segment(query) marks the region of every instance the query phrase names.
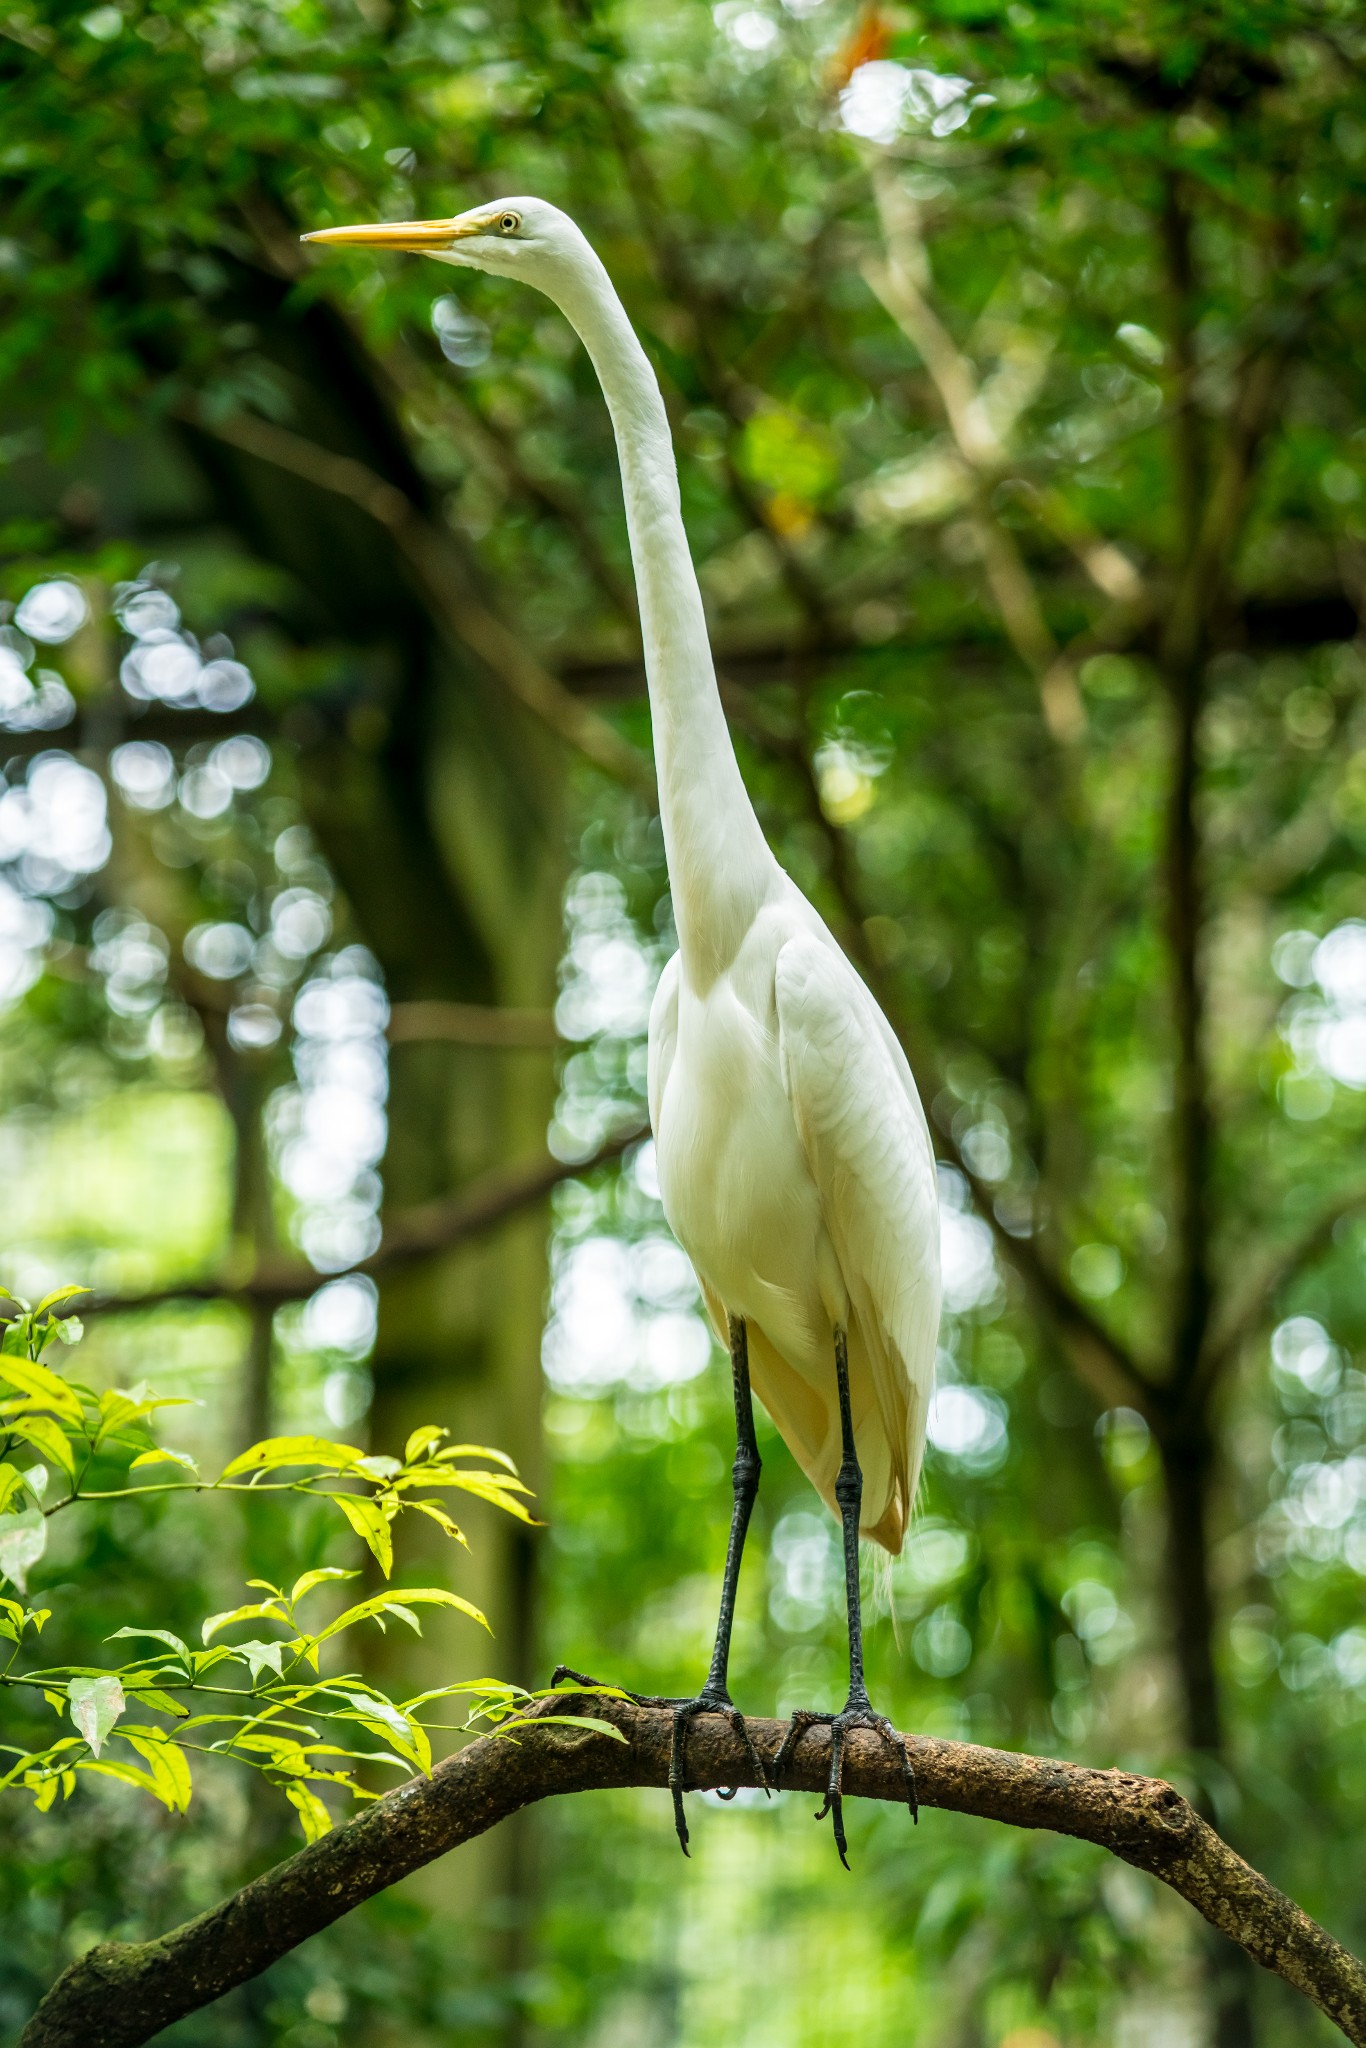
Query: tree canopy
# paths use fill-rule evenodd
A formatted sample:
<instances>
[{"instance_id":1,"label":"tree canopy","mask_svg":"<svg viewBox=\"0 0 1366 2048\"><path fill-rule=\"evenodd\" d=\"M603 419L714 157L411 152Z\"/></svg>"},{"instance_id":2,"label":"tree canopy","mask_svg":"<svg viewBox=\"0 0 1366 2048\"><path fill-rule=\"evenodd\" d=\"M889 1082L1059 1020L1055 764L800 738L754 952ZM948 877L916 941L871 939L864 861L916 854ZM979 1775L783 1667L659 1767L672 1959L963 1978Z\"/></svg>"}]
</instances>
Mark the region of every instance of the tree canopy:
<instances>
[{"instance_id":1,"label":"tree canopy","mask_svg":"<svg viewBox=\"0 0 1366 2048\"><path fill-rule=\"evenodd\" d=\"M671 935L624 521L608 423L588 362L553 308L500 280L300 247L304 230L535 192L567 208L600 250L662 380L730 722L767 834L865 973L909 1051L940 1151L947 1297L923 1509L904 1555L876 1588L870 1678L902 1727L1168 1775L1259 1869L1360 1952L1354 1851L1366 1822L1366 1342L1360 1141L1366 1109L1366 732L1362 29L1345 6L725 3L126 5L11 5L0 23L0 1093L4 1280L31 1299L71 1280L95 1290L81 1364L95 1398L144 1378L205 1403L156 1420L157 1441L218 1471L254 1440L311 1435L384 1455L429 1422L512 1454L547 1526L489 1518L448 1587L490 1615L498 1680L533 1688L559 1657L653 1692L694 1682L724 1543L728 1403L687 1265L665 1230L644 1127L644 1017ZM617 1791L512 1825L472 1878L397 1897L177 2030L184 2042L728 2040L749 2003L757 2042L1063 2045L1096 2039L1322 2040L1315 2016L1091 1848L929 1817L909 1848L894 1811L857 1821L855 1893L839 1891L802 1812L701 1811L697 1877L674 1867L663 1804ZM17 2028L66 1958L93 1939L157 1933L279 1855L277 1821L211 1773L202 1816L150 1830L129 1786L34 1814L6 1793L0 2010ZM32 1572L30 1600L70 1576L60 1655L112 1671L106 1616L182 1636L241 1587L363 1562L339 1515L283 1519L262 1499L186 1509L113 1503ZM770 1439L736 1639L735 1698L760 1714L832 1700L842 1647L836 1530ZM434 1619L421 1647L377 1639L362 1684L401 1698L484 1673ZM34 1499L0 1504L3 1562Z\"/></svg>"}]
</instances>

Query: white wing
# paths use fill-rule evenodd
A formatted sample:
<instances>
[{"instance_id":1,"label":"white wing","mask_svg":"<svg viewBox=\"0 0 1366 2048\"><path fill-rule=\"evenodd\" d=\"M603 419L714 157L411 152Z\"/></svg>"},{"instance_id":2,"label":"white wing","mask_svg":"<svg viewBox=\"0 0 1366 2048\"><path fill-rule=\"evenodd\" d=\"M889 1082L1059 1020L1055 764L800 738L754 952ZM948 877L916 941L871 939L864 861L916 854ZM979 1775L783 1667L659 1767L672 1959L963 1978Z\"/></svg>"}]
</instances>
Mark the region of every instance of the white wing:
<instances>
[{"instance_id":1,"label":"white wing","mask_svg":"<svg viewBox=\"0 0 1366 2048\"><path fill-rule=\"evenodd\" d=\"M652 1130L658 1135L662 1099L676 1048L678 1019L679 955L675 953L666 964L662 972L652 1001L648 1024L647 1061L647 1099Z\"/></svg>"},{"instance_id":2,"label":"white wing","mask_svg":"<svg viewBox=\"0 0 1366 2048\"><path fill-rule=\"evenodd\" d=\"M908 1067L873 999L843 956L813 933L788 939L777 957L775 988L784 1076L799 1135L820 1199L823 1217L849 1298L851 1379L860 1363L870 1376L875 1413L865 1417L860 1433L879 1432L886 1449L876 1462L891 1471L890 1499L880 1524L871 1531L893 1552L899 1551L914 1498L923 1448L940 1310L939 1229L934 1165L928 1130Z\"/></svg>"}]
</instances>

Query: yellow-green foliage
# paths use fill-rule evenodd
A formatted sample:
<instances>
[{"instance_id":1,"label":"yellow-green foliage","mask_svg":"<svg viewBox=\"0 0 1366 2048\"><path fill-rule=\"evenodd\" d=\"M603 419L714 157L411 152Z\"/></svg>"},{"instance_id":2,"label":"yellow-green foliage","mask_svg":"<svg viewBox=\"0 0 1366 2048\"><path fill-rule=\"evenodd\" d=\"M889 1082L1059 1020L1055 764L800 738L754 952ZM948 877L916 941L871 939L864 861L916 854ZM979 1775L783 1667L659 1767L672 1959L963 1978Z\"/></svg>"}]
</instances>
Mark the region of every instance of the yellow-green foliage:
<instances>
[{"instance_id":1,"label":"yellow-green foliage","mask_svg":"<svg viewBox=\"0 0 1366 2048\"><path fill-rule=\"evenodd\" d=\"M390 1577L395 1524L408 1512L428 1518L460 1545L467 1541L442 1499L465 1493L528 1522L527 1490L504 1453L480 1445L448 1443L446 1430L428 1425L410 1434L401 1457L378 1456L312 1435L274 1437L253 1445L207 1479L189 1456L156 1443L151 1418L175 1402L142 1385L96 1393L56 1368L53 1340L70 1347L81 1341L82 1323L69 1309L81 1289L64 1287L32 1307L0 1289L10 1311L0 1350L0 1575L21 1598L0 1598L0 1640L12 1646L0 1678L0 1734L5 1733L4 1698L41 1696L68 1732L36 1746L0 1741L0 1789L25 1788L43 1811L75 1790L82 1773L96 1773L143 1789L173 1812L186 1812L192 1795L192 1757L222 1755L254 1768L283 1789L311 1841L332 1825L319 1787L333 1787L358 1800L376 1796L355 1774L363 1767L387 1766L405 1774L430 1771L433 1752L423 1717L438 1702L462 1695L496 1727L515 1719L531 1696L493 1681L453 1684L397 1701L353 1672L322 1668L323 1649L363 1622L399 1621L421 1634L421 1606L456 1609L487 1628L479 1608L439 1586L385 1590L332 1613L316 1598L323 1589L360 1576L356 1570L329 1566L304 1572L288 1589L252 1579L256 1599L203 1620L200 1648L159 1626L120 1626L107 1640L145 1646L128 1662L43 1667L36 1656L51 1607L27 1604L29 1577L42 1563L53 1518L89 1504L176 1493L194 1497L210 1493L270 1493L331 1502Z\"/></svg>"}]
</instances>

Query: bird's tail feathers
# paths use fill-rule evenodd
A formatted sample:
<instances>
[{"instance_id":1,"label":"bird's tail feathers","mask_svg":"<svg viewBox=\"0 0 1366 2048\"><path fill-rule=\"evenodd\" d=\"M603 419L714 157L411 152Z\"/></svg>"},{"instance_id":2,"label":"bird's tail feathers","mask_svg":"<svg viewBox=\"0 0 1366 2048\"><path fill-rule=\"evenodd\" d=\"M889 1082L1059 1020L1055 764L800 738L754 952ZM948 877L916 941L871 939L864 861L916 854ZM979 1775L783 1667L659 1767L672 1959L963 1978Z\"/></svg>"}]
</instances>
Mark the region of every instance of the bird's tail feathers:
<instances>
[{"instance_id":1,"label":"bird's tail feathers","mask_svg":"<svg viewBox=\"0 0 1366 2048\"><path fill-rule=\"evenodd\" d=\"M874 1560L874 1611L879 1614L885 1612L890 1617L894 1639L899 1654L904 1648L895 1596L894 1573L894 1560L890 1552L880 1549Z\"/></svg>"}]
</instances>

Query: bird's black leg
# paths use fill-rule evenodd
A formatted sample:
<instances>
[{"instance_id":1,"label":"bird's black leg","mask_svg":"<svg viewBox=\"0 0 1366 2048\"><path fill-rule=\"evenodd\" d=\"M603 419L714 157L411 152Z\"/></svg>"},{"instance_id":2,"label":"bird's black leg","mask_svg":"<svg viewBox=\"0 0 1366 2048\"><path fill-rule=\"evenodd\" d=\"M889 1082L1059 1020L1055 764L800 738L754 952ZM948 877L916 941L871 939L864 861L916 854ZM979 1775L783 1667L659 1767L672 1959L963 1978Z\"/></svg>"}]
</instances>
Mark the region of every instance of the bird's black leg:
<instances>
[{"instance_id":1,"label":"bird's black leg","mask_svg":"<svg viewBox=\"0 0 1366 2048\"><path fill-rule=\"evenodd\" d=\"M729 1334L738 1448L733 1467L733 1511L714 1648L709 1673L701 1692L689 1699L659 1699L632 1694L639 1704L671 1707L674 1716L669 1779L676 1829L683 1852L688 1855L689 1834L683 1804L687 1731L690 1721L700 1713L717 1713L726 1717L746 1748L761 1785L768 1792L767 1776L742 1715L734 1706L728 1690L728 1661L741 1562L747 1531L758 1490L761 1465L754 1425L746 1330L743 1318L729 1317ZM551 1679L554 1686L567 1679L592 1687L596 1682L561 1665Z\"/></svg>"},{"instance_id":2,"label":"bird's black leg","mask_svg":"<svg viewBox=\"0 0 1366 2048\"><path fill-rule=\"evenodd\" d=\"M846 1735L852 1727L872 1728L899 1752L908 1801L913 1819L918 1819L914 1773L904 1738L872 1708L864 1676L858 1543L863 1481L855 1446L850 1397L846 1332L838 1327L834 1332L843 1457L834 1488L842 1522L850 1660L850 1689L845 1707L837 1714L795 1711L772 1767L775 1784L808 1728L816 1724L831 1728L830 1768L825 1801L815 1818L832 1814L835 1843L842 1863L848 1869L847 1844L842 1815L842 1781Z\"/></svg>"}]
</instances>

